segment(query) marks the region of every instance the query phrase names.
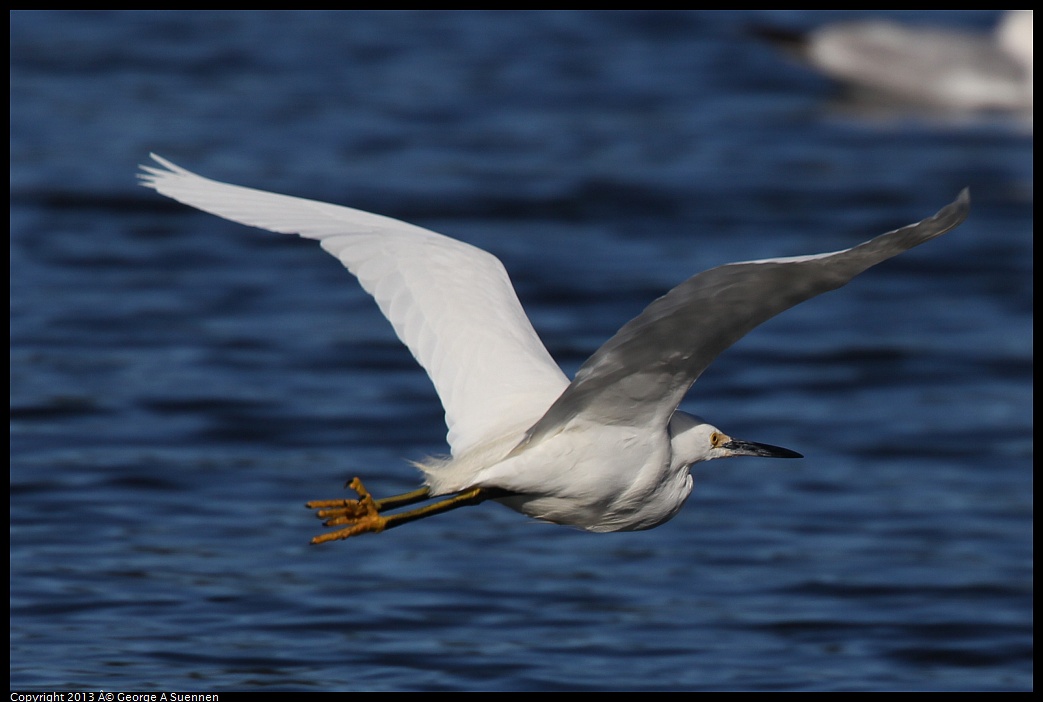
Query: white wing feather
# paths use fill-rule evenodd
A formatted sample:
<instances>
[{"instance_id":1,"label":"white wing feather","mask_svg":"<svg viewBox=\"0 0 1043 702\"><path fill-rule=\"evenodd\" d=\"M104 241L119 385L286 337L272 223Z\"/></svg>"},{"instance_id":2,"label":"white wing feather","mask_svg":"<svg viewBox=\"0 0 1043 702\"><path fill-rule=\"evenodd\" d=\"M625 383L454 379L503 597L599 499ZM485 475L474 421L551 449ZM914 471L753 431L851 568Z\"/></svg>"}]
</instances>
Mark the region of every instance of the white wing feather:
<instances>
[{"instance_id":1,"label":"white wing feather","mask_svg":"<svg viewBox=\"0 0 1043 702\"><path fill-rule=\"evenodd\" d=\"M242 224L319 240L323 249L336 256L374 298L400 338L431 378L445 408L449 442L454 456L509 433L519 433L535 423L568 385L568 380L543 346L522 308L503 265L495 256L468 244L398 220L345 207L222 183L203 178L153 154L152 158L165 168L143 166L142 183L177 201Z\"/></svg>"},{"instance_id":2,"label":"white wing feather","mask_svg":"<svg viewBox=\"0 0 1043 702\"><path fill-rule=\"evenodd\" d=\"M580 416L590 423L620 426L666 426L686 392L713 360L754 328L795 305L842 286L867 269L949 231L966 219L970 205L969 191L964 189L956 200L924 220L878 236L859 245L832 253L731 263L695 275L656 300L609 339L580 367L573 382L528 434L524 442L535 444Z\"/></svg>"}]
</instances>

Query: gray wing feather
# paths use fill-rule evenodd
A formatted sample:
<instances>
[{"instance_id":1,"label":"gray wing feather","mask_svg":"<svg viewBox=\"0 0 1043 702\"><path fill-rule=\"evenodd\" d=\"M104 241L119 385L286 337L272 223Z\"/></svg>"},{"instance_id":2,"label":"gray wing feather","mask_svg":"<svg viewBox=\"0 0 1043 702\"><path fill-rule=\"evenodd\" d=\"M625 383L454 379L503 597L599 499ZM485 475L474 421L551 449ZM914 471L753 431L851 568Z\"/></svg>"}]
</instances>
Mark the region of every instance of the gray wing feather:
<instances>
[{"instance_id":1,"label":"gray wing feather","mask_svg":"<svg viewBox=\"0 0 1043 702\"><path fill-rule=\"evenodd\" d=\"M572 383L528 433L523 445L541 436L554 433L582 414L592 421L621 425L643 425L659 420L666 424L693 383L717 356L757 326L781 312L822 293L839 288L870 267L953 229L965 219L969 210L969 192L965 188L956 200L928 219L879 236L858 246L833 253L727 264L693 276L659 298L617 332L582 365Z\"/></svg>"}]
</instances>

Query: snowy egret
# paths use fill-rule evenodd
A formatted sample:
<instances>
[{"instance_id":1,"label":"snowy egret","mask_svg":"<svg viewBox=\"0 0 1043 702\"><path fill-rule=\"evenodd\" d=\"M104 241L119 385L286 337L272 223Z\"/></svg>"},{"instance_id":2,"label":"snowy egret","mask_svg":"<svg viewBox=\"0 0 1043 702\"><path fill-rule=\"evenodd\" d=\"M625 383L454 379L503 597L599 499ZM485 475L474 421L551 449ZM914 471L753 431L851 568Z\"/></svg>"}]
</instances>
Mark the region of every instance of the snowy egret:
<instances>
[{"instance_id":1,"label":"snowy egret","mask_svg":"<svg viewBox=\"0 0 1043 702\"><path fill-rule=\"evenodd\" d=\"M735 439L700 418L677 410L685 393L716 356L758 325L794 305L842 285L870 267L952 229L965 219L970 205L967 190L932 217L838 252L727 264L693 276L653 302L600 347L569 381L543 346L525 314L500 260L483 250L411 224L354 209L207 180L153 154L161 168L143 165L142 184L176 200L241 224L316 239L357 277L433 382L445 409L451 457L416 464L426 477L424 488L375 501L357 477L350 484L359 498L308 502L329 525L343 528L313 538L319 543L382 530L490 499L534 518L597 532L650 529L674 517L692 491L691 465L731 456L802 457L789 449ZM395 514L389 511L437 498L434 502Z\"/></svg>"}]
</instances>

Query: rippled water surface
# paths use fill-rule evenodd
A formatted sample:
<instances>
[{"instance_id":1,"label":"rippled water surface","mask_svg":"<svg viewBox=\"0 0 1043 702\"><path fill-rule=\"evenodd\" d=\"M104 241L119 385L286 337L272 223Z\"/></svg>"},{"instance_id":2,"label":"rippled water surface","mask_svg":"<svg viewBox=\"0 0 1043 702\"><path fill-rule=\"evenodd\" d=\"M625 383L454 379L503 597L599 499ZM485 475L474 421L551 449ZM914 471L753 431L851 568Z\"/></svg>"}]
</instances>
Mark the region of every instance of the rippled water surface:
<instances>
[{"instance_id":1,"label":"rippled water surface","mask_svg":"<svg viewBox=\"0 0 1043 702\"><path fill-rule=\"evenodd\" d=\"M520 13L18 12L11 13L11 686L16 689L195 690L706 690L1032 689L1032 132L1019 119L855 110L835 86L758 43L746 30L763 22L799 29L853 14L844 12ZM344 479L359 473L378 495L412 488L419 478L406 461L446 450L440 405L427 380L351 276L311 242L259 232L194 212L136 186L133 172L151 150L213 178L350 205L413 221L486 248L504 260L539 333L568 372L649 301L693 273L731 260L832 251L931 214L970 185L972 216L959 229L763 326L718 359L683 405L738 436L794 448L807 456L800 462L737 460L696 467L696 492L676 519L648 533L593 535L536 523L492 504L323 548L306 543L321 527L301 505L309 499L337 496ZM996 12L897 13L900 19L987 31Z\"/></svg>"}]
</instances>

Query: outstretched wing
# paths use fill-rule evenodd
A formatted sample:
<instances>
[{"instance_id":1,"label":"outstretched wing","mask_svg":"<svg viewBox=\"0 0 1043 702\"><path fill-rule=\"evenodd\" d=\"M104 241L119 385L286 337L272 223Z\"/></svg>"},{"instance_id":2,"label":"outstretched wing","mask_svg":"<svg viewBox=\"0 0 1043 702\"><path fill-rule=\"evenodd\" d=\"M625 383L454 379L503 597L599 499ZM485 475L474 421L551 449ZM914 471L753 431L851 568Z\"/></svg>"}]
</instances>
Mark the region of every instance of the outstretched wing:
<instances>
[{"instance_id":1,"label":"outstretched wing","mask_svg":"<svg viewBox=\"0 0 1043 702\"><path fill-rule=\"evenodd\" d=\"M152 158L164 168L143 166L142 184L190 206L242 224L319 240L323 249L337 257L374 299L399 336L432 380L445 408L449 442L454 455L513 430L520 430L538 420L569 382L543 346L522 308L503 265L496 257L478 248L408 223L349 208L222 183L203 178L153 154Z\"/></svg>"},{"instance_id":2,"label":"outstretched wing","mask_svg":"<svg viewBox=\"0 0 1043 702\"><path fill-rule=\"evenodd\" d=\"M832 253L727 264L693 276L653 302L598 349L581 367L572 383L527 435L524 444L553 433L580 415L587 421L609 424L648 426L658 422L665 426L690 387L716 357L758 325L785 310L822 293L841 287L866 269L954 228L965 219L969 210L969 193L965 188L955 201L928 219L879 236L853 248Z\"/></svg>"}]
</instances>

